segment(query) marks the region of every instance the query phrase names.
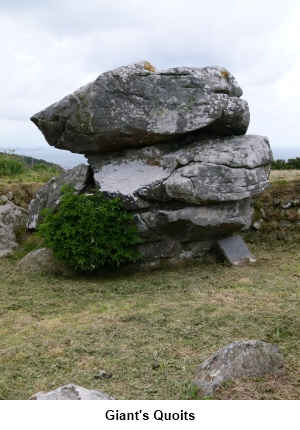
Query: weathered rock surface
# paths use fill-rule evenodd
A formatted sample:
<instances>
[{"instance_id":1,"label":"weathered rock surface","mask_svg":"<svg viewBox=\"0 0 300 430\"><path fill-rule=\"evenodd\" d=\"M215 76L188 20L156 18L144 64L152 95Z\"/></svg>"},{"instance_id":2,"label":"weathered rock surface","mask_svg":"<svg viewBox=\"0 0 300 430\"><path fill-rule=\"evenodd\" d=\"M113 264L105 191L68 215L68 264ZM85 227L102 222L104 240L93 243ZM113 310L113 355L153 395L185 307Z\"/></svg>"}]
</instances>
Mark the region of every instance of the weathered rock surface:
<instances>
[{"instance_id":1,"label":"weathered rock surface","mask_svg":"<svg viewBox=\"0 0 300 430\"><path fill-rule=\"evenodd\" d=\"M218 239L251 226L250 198L264 190L269 186L268 178L272 156L268 139L260 136L249 135L247 136L200 139L192 135L181 139L181 143L167 142L137 149L133 149L105 154L91 155L88 160L94 173L95 186L109 198L119 197L125 208L133 212L141 241L138 247L146 262L161 260L162 264L169 263L173 264L192 259L203 259ZM41 210L45 207L54 207L59 203L60 189L64 182L72 183L79 173L80 180L77 189L84 190L87 182L92 182L86 180L87 167L82 165L68 176L66 172L54 181L48 183L39 191L35 200L30 204L27 228L37 228Z\"/></svg>"},{"instance_id":2,"label":"weathered rock surface","mask_svg":"<svg viewBox=\"0 0 300 430\"><path fill-rule=\"evenodd\" d=\"M200 139L194 136L183 137L180 142L168 142L137 149L133 149L107 154L94 154L87 158L94 172L94 180L101 192L109 198L119 197L126 209L134 212L139 234L143 242L138 247L145 260L150 261L161 259L173 263L195 258L202 259L215 244L218 239L244 228L249 228L251 224L250 198L269 187L268 179L272 157L268 138L259 136L249 135Z\"/></svg>"},{"instance_id":3,"label":"weathered rock surface","mask_svg":"<svg viewBox=\"0 0 300 430\"><path fill-rule=\"evenodd\" d=\"M11 254L16 251L19 246L16 239L15 232L17 228L25 225L28 216L28 212L24 209L15 205L8 200L5 204L0 206L0 257Z\"/></svg>"},{"instance_id":4,"label":"weathered rock surface","mask_svg":"<svg viewBox=\"0 0 300 430\"><path fill-rule=\"evenodd\" d=\"M100 392L96 390L91 390L78 386L74 384L69 384L64 386L60 387L53 391L47 393L41 392L35 394L28 399L30 400L115 400L107 394Z\"/></svg>"},{"instance_id":5,"label":"weathered rock surface","mask_svg":"<svg viewBox=\"0 0 300 430\"><path fill-rule=\"evenodd\" d=\"M253 135L246 136L208 139L201 140L196 137L191 137L181 140L181 145L174 143L168 143L158 144L140 149L134 149L102 155L98 154L89 156L88 160L94 172L94 177L96 184L103 193L110 197L118 196L128 210L149 208L154 201L163 202L175 201L193 205L200 205L221 202L229 202L242 200L258 194L269 186L268 180L272 155L268 139L264 137Z\"/></svg>"},{"instance_id":6,"label":"weathered rock surface","mask_svg":"<svg viewBox=\"0 0 300 430\"><path fill-rule=\"evenodd\" d=\"M77 276L78 272L74 269L58 261L55 257L53 251L48 248L41 248L30 252L16 263L16 268L20 271L24 273L33 273L40 272L50 274L62 275L67 276Z\"/></svg>"},{"instance_id":7,"label":"weathered rock surface","mask_svg":"<svg viewBox=\"0 0 300 430\"><path fill-rule=\"evenodd\" d=\"M155 210L135 215L139 235L142 241L138 248L145 260L150 262L161 260L161 264L177 264L189 260L195 259L199 261L206 257L211 248L215 247L217 238L221 238L245 227L249 227L251 223L251 218L249 215L249 198L238 202L227 203L222 205L212 205L192 207L188 207L176 210Z\"/></svg>"},{"instance_id":8,"label":"weathered rock surface","mask_svg":"<svg viewBox=\"0 0 300 430\"><path fill-rule=\"evenodd\" d=\"M272 373L281 375L285 373L284 362L283 356L276 344L272 344L257 340L251 340L249 341L235 341L225 346L202 363L196 371L194 382L199 391L199 396L213 396L215 390L223 381L232 379L263 376Z\"/></svg>"},{"instance_id":9,"label":"weathered rock surface","mask_svg":"<svg viewBox=\"0 0 300 430\"><path fill-rule=\"evenodd\" d=\"M93 175L91 169L84 164L81 164L57 177L54 177L38 191L35 198L31 202L28 209L28 218L26 227L31 230L35 230L39 224L42 210L46 208L57 208L59 204L61 193L61 187L66 184L72 185L78 194L82 193L93 183Z\"/></svg>"},{"instance_id":10,"label":"weathered rock surface","mask_svg":"<svg viewBox=\"0 0 300 430\"><path fill-rule=\"evenodd\" d=\"M42 111L34 115L31 119L41 131L50 145L60 149L66 149L72 152L87 154L108 152L131 147L140 147L168 140L184 134L201 130L218 136L241 135L246 133L250 118L247 102L241 99L242 91L232 75L226 69L219 67L196 68L192 67L180 67L162 71L157 70L147 62L141 61L100 75L95 81L83 87Z\"/></svg>"}]
</instances>

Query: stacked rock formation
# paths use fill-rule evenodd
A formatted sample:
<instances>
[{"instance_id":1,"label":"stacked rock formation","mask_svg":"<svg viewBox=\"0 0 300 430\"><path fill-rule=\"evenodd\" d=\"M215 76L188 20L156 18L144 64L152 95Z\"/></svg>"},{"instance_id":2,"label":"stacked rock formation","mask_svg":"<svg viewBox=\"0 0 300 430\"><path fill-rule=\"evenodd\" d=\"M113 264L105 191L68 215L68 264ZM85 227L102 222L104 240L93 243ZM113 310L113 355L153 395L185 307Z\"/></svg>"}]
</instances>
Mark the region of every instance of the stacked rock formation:
<instances>
[{"instance_id":1,"label":"stacked rock formation","mask_svg":"<svg viewBox=\"0 0 300 430\"><path fill-rule=\"evenodd\" d=\"M202 258L214 245L218 239L250 226L251 222L250 207L251 197L267 189L272 155L268 139L257 135L245 135L250 119L247 101L241 100L242 91L234 78L226 69L219 67L194 68L184 67L158 71L147 62L143 61L101 74L96 80L30 118L42 132L50 145L75 152L85 154L92 169L96 186L109 198L118 196L126 209L134 213L142 243L138 246L146 262L164 261L177 262L185 259Z\"/></svg>"}]
</instances>

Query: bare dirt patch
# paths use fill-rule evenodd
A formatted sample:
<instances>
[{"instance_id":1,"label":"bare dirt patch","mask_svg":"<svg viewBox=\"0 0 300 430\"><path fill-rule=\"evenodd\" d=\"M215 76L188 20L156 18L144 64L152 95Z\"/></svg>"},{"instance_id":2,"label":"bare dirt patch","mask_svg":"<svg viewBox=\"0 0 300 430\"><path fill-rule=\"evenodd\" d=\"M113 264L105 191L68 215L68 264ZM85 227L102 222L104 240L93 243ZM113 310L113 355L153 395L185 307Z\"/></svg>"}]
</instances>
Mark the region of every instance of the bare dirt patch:
<instances>
[{"instance_id":1,"label":"bare dirt patch","mask_svg":"<svg viewBox=\"0 0 300 430\"><path fill-rule=\"evenodd\" d=\"M35 198L37 191L45 184L36 182L28 183L10 180L12 181L0 182L0 195L6 195L11 190L13 194L13 198L12 202L18 206L25 208L23 209L28 209L28 206L31 200Z\"/></svg>"}]
</instances>

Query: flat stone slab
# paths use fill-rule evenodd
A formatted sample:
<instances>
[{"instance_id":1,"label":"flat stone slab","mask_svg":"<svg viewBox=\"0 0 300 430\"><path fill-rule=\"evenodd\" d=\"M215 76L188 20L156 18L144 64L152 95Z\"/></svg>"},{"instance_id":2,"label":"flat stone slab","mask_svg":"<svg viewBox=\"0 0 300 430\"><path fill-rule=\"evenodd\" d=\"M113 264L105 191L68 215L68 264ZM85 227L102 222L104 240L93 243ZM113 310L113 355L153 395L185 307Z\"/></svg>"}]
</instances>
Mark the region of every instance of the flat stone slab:
<instances>
[{"instance_id":1,"label":"flat stone slab","mask_svg":"<svg viewBox=\"0 0 300 430\"><path fill-rule=\"evenodd\" d=\"M70 384L57 388L57 389L47 393L39 392L30 397L29 400L115 400L107 394L100 392L96 390L91 390L78 386L74 384Z\"/></svg>"},{"instance_id":2,"label":"flat stone slab","mask_svg":"<svg viewBox=\"0 0 300 430\"><path fill-rule=\"evenodd\" d=\"M108 198L119 197L126 209L132 210L148 208L155 201L163 202L178 201L187 204L203 205L208 203L231 202L245 199L260 193L270 185L268 180L272 155L268 139L264 137L255 135L245 135L220 138L200 139L196 137L186 137L179 145L175 143L162 143L139 149L131 149L124 151L107 154L94 154L87 158L94 172L94 179L97 186Z\"/></svg>"},{"instance_id":3,"label":"flat stone slab","mask_svg":"<svg viewBox=\"0 0 300 430\"><path fill-rule=\"evenodd\" d=\"M194 383L198 389L198 395L204 397L209 396L213 396L216 389L224 380L264 376L271 373L279 375L285 374L284 362L284 358L277 345L257 340L250 340L248 341L235 341L225 346L202 363L198 368L195 376Z\"/></svg>"},{"instance_id":4,"label":"flat stone slab","mask_svg":"<svg viewBox=\"0 0 300 430\"><path fill-rule=\"evenodd\" d=\"M243 240L239 234L234 236L223 239L218 240L217 242L221 250L229 263L237 266L249 263L257 262L255 258L251 253Z\"/></svg>"}]
</instances>

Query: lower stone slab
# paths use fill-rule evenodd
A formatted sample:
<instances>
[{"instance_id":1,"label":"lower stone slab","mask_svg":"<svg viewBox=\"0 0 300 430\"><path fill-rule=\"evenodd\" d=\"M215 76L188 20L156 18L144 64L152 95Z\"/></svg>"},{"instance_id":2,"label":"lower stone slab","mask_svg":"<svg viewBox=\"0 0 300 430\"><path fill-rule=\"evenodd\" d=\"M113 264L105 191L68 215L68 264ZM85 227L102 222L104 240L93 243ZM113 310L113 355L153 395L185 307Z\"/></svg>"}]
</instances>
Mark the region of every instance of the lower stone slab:
<instances>
[{"instance_id":1,"label":"lower stone slab","mask_svg":"<svg viewBox=\"0 0 300 430\"><path fill-rule=\"evenodd\" d=\"M88 156L88 160L93 170L95 183L102 192L109 197L119 197L126 209L131 210L144 209L152 206L153 202L178 201L188 204L200 205L218 202L238 201L258 194L269 186L268 180L272 158L272 154L267 137L252 135L205 139L193 136L184 137L180 140L158 144L147 147L106 154L94 154Z\"/></svg>"},{"instance_id":2,"label":"lower stone slab","mask_svg":"<svg viewBox=\"0 0 300 430\"><path fill-rule=\"evenodd\" d=\"M163 259L168 259L174 261L182 261L190 259L203 259L209 250L216 246L216 241L225 237L244 228L249 228L251 224L250 207L250 199L246 199L239 201L212 205L188 207L175 210L157 210L135 214L135 221L138 227L138 233L141 239L142 243L137 246L143 257L142 262L148 262Z\"/></svg>"}]
</instances>

